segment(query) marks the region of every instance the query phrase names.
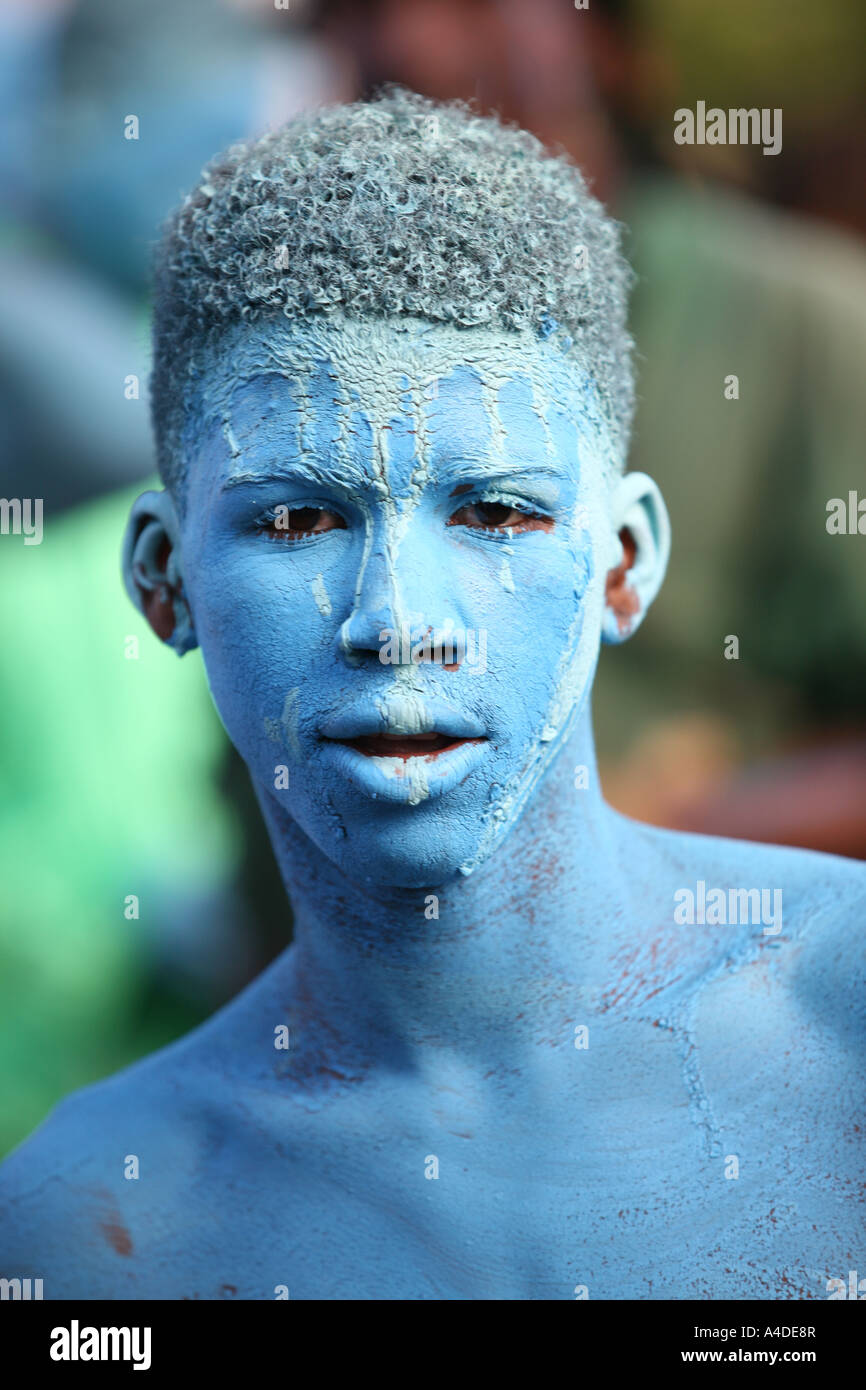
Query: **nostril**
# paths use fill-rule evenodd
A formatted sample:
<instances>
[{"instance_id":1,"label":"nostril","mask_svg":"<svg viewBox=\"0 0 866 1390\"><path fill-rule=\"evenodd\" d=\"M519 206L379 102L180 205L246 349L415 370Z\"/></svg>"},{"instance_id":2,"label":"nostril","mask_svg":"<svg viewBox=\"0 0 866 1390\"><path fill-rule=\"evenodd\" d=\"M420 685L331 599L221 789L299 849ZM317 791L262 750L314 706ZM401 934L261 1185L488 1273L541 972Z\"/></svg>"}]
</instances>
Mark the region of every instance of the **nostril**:
<instances>
[{"instance_id":1,"label":"nostril","mask_svg":"<svg viewBox=\"0 0 866 1390\"><path fill-rule=\"evenodd\" d=\"M344 655L370 653L379 656L383 643L388 640L393 629L389 620L390 615L380 611L374 612L354 613L341 624L338 636L339 646Z\"/></svg>"}]
</instances>

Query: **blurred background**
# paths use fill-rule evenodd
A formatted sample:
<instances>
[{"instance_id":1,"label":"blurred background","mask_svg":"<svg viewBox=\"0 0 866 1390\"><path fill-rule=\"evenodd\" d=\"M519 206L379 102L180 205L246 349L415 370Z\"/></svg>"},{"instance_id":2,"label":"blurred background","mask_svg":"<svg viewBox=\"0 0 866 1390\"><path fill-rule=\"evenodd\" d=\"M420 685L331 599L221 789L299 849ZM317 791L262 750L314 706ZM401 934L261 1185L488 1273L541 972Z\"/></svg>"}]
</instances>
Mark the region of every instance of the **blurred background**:
<instances>
[{"instance_id":1,"label":"blurred background","mask_svg":"<svg viewBox=\"0 0 866 1390\"><path fill-rule=\"evenodd\" d=\"M674 541L668 580L638 639L603 653L593 699L604 790L614 807L649 822L866 858L866 536L827 533L829 499L866 496L866 181L864 177L866 8L857 0L588 0L357 0L0 0L0 496L44 499L43 543L0 534L0 1154L19 1142L62 1095L177 1037L234 994L288 942L291 924L247 776L214 715L197 652L180 661L151 635L121 589L118 552L128 504L154 474L147 405L149 256L160 223L218 149L320 103L355 98L390 80L435 97L468 99L569 152L628 231L626 248L638 274L631 323L639 348L639 403L630 465L656 477L670 506ZM759 146L676 144L673 112L701 101L708 106L783 109L782 152L766 157Z\"/></svg>"}]
</instances>

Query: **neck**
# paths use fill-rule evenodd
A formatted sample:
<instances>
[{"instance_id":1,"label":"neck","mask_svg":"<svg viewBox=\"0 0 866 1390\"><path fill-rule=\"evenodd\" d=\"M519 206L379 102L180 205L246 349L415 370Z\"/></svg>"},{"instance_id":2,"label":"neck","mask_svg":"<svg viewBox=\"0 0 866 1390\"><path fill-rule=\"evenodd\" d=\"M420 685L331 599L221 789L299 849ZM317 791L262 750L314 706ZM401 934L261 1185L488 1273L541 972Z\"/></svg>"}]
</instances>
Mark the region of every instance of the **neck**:
<instances>
[{"instance_id":1,"label":"neck","mask_svg":"<svg viewBox=\"0 0 866 1390\"><path fill-rule=\"evenodd\" d=\"M509 1052L572 1033L579 992L592 986L609 955L611 922L622 899L615 818L601 799L588 708L550 766L515 825L483 866L444 885L406 889L361 887L341 872L268 797L262 805L295 916L295 944L269 972L281 1000L290 999L289 1013L302 1045L363 1063L401 1063L431 1044L480 1058L495 1048L500 1061Z\"/></svg>"}]
</instances>

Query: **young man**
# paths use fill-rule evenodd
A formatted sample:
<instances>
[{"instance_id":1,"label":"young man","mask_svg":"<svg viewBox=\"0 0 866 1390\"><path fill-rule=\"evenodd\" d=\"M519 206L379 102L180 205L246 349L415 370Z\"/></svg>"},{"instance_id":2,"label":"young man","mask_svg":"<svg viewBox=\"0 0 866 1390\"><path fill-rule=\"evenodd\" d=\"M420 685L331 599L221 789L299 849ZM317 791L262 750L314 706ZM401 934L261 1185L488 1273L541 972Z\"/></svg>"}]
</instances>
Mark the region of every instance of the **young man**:
<instances>
[{"instance_id":1,"label":"young man","mask_svg":"<svg viewBox=\"0 0 866 1390\"><path fill-rule=\"evenodd\" d=\"M863 866L818 855L657 831L620 818L603 803L594 766L589 695L601 640L617 644L635 630L660 586L669 552L665 505L651 479L623 472L633 394L619 234L574 169L518 130L403 93L315 114L213 163L165 233L157 283L153 399L164 490L135 503L125 546L127 586L158 635L181 652L200 645L217 710L250 769L295 914L295 944L204 1028L124 1073L70 1098L3 1167L3 1274L43 1277L46 1298L505 1298L819 1297L861 1259L862 957L859 940L866 889Z\"/></svg>"}]
</instances>

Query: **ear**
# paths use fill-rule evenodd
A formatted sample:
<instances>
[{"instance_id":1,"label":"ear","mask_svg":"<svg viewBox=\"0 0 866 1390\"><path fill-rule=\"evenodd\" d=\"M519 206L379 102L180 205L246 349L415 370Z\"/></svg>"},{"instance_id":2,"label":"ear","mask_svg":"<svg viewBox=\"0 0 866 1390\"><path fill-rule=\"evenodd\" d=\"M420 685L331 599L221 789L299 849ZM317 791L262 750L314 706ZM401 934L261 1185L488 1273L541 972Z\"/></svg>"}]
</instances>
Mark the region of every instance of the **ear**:
<instances>
[{"instance_id":1,"label":"ear","mask_svg":"<svg viewBox=\"0 0 866 1390\"><path fill-rule=\"evenodd\" d=\"M670 525L666 505L656 484L646 474L635 472L624 476L615 486L611 502L611 520L617 561L607 574L604 614L602 624L602 641L609 643L622 643L639 626L660 587L666 570L670 548Z\"/></svg>"},{"instance_id":2,"label":"ear","mask_svg":"<svg viewBox=\"0 0 866 1390\"><path fill-rule=\"evenodd\" d=\"M124 583L132 602L145 617L157 636L181 655L197 646L192 617L184 587L181 564L180 530L173 501L169 493L164 491L147 491L138 497L132 507L124 538L122 559Z\"/></svg>"}]
</instances>

